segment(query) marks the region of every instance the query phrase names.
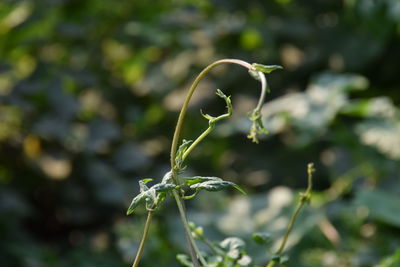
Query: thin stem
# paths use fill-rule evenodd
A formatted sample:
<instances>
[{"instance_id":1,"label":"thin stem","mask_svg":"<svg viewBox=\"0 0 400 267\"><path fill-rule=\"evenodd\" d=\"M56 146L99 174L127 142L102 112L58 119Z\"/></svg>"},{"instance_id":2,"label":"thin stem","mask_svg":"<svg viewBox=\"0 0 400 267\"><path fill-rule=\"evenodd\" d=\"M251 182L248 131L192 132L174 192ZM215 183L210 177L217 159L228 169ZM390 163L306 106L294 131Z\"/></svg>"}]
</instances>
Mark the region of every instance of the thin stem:
<instances>
[{"instance_id":1,"label":"thin stem","mask_svg":"<svg viewBox=\"0 0 400 267\"><path fill-rule=\"evenodd\" d=\"M200 253L200 251L197 246L191 234L191 231L186 218L185 214L186 214L183 202L181 198L179 198L179 196L176 191L173 191L174 198L175 198L178 205L178 208L180 212L182 223L183 221L184 228L186 233L190 233L190 238L188 239L191 245L191 248L195 251L191 251L191 256L195 258L196 258L196 253L200 261L203 266L207 266L207 263ZM196 262L194 262L195 267L200 265Z\"/></svg>"},{"instance_id":2,"label":"thin stem","mask_svg":"<svg viewBox=\"0 0 400 267\"><path fill-rule=\"evenodd\" d=\"M153 213L152 209L151 211L148 211L148 213L146 221L142 238L134 261L132 267L137 267L139 263L143 252L144 246L145 243L147 238L151 222L153 214Z\"/></svg>"},{"instance_id":3,"label":"thin stem","mask_svg":"<svg viewBox=\"0 0 400 267\"><path fill-rule=\"evenodd\" d=\"M178 119L172 142L171 149L170 160L171 164L172 178L175 184L179 184L177 177L176 162L175 163L176 154L184 120L187 110L189 104L192 96L199 83L204 76L213 68L219 65L224 64L237 64L242 66L250 70L252 67L250 64L244 61L233 59L224 59L215 62L206 67L196 78L191 86L181 109ZM195 267L199 265L196 258L193 254L193 250L197 253L199 258L203 265L204 260L199 252L188 226L187 217L185 210L183 208L182 203L183 201L181 196L174 192L174 197L178 206L181 217L182 222L184 226L186 238L190 241L189 243L189 247L191 254L192 261ZM200 142L209 132L207 130L202 137L196 140L196 144ZM194 147L192 145L191 151ZM186 152L186 157L188 154Z\"/></svg>"},{"instance_id":4,"label":"thin stem","mask_svg":"<svg viewBox=\"0 0 400 267\"><path fill-rule=\"evenodd\" d=\"M171 175L173 182L177 185L179 185L177 174L176 162L175 160L179 141L185 116L192 96L199 83L210 70L215 67L222 64L235 64L243 66L249 70L253 70L252 65L244 61L235 59L222 59L211 64L204 69L196 78L189 89L189 91L182 106L178 119L172 142L170 158L171 170ZM189 247L191 254L192 261L195 267L199 265L196 258L193 254L193 250L196 252L202 264L207 266L198 249L189 229L185 210L183 207L183 198L174 190L174 197L178 206L182 222L184 226L186 238L189 240ZM257 108L260 109L265 97L266 87L266 80L264 76L261 72L258 72L262 85L261 97ZM207 129L195 142L196 145L206 136L212 131ZM188 150L190 151L196 146L192 146ZM185 159L189 153L185 153Z\"/></svg>"},{"instance_id":5,"label":"thin stem","mask_svg":"<svg viewBox=\"0 0 400 267\"><path fill-rule=\"evenodd\" d=\"M193 83L190 88L182 107L179 115L178 120L174 134L172 143L171 148L171 153L170 157L171 165L171 169L174 170L175 164L175 159L178 145L184 120L187 110L189 104L192 96L199 83L210 70L219 65L226 64L237 64L242 66L250 70L252 68L251 64L241 60L231 59L223 59L212 63L208 66L198 75ZM174 181L177 182L176 178L175 176ZM262 76L264 75L259 75Z\"/></svg>"},{"instance_id":6,"label":"thin stem","mask_svg":"<svg viewBox=\"0 0 400 267\"><path fill-rule=\"evenodd\" d=\"M308 166L307 170L308 176L308 185L306 190L304 193L300 193L300 199L296 207L296 208L291 217L288 225L287 230L281 243L278 249L275 254L279 257L281 255L284 249L290 234L293 228L296 218L304 205L309 202L310 198L311 198L312 182L312 175L315 170L313 166L313 163L309 163ZM273 267L277 261L276 259L272 259L268 264L266 267Z\"/></svg>"},{"instance_id":7,"label":"thin stem","mask_svg":"<svg viewBox=\"0 0 400 267\"><path fill-rule=\"evenodd\" d=\"M214 127L213 126L209 126L197 139L193 142L185 152L182 157L183 162L184 161L190 153L205 137L212 131Z\"/></svg>"}]
</instances>

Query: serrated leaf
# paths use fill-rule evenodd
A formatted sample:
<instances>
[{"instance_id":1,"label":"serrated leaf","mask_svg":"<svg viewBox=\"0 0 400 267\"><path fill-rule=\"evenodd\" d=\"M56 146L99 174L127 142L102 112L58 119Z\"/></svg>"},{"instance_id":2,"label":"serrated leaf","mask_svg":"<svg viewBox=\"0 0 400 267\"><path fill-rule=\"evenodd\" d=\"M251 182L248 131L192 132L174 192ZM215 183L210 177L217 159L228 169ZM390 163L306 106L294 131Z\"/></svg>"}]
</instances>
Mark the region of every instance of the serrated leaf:
<instances>
[{"instance_id":1,"label":"serrated leaf","mask_svg":"<svg viewBox=\"0 0 400 267\"><path fill-rule=\"evenodd\" d=\"M222 179L218 177L207 177L199 176L196 176L192 177L184 177L185 181L184 183L189 186L199 183L209 181L222 181Z\"/></svg>"},{"instance_id":2,"label":"serrated leaf","mask_svg":"<svg viewBox=\"0 0 400 267\"><path fill-rule=\"evenodd\" d=\"M262 72L268 74L278 69L283 69L283 67L279 65L266 65L255 63L253 63L252 66L254 68L257 70Z\"/></svg>"},{"instance_id":3,"label":"serrated leaf","mask_svg":"<svg viewBox=\"0 0 400 267\"><path fill-rule=\"evenodd\" d=\"M174 188L175 190L176 185L174 184L167 184L159 183L155 185L150 188L153 189L158 193L163 192L168 192L173 190Z\"/></svg>"},{"instance_id":4,"label":"serrated leaf","mask_svg":"<svg viewBox=\"0 0 400 267\"><path fill-rule=\"evenodd\" d=\"M257 243L263 245L267 245L271 243L272 242L272 238L271 234L264 232L257 232L252 234L252 239Z\"/></svg>"},{"instance_id":5,"label":"serrated leaf","mask_svg":"<svg viewBox=\"0 0 400 267\"><path fill-rule=\"evenodd\" d=\"M126 214L129 215L133 213L133 212L136 208L146 197L146 193L144 192L141 193L135 197L133 199L128 209Z\"/></svg>"},{"instance_id":6,"label":"serrated leaf","mask_svg":"<svg viewBox=\"0 0 400 267\"><path fill-rule=\"evenodd\" d=\"M200 189L208 191L219 191L224 189L228 187L233 187L239 191L244 194L246 194L243 189L242 189L237 185L234 183L226 181L220 180L210 180L212 181L207 181L194 184L189 187L192 189L196 189L196 190Z\"/></svg>"}]
</instances>

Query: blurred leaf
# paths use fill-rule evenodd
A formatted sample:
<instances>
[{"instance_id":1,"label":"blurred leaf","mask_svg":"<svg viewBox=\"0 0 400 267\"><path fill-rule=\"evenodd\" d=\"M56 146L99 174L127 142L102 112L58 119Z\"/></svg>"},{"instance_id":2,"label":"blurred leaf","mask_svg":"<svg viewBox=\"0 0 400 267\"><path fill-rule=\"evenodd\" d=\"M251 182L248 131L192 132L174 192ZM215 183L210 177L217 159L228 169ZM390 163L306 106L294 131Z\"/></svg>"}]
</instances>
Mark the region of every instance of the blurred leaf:
<instances>
[{"instance_id":1,"label":"blurred leaf","mask_svg":"<svg viewBox=\"0 0 400 267\"><path fill-rule=\"evenodd\" d=\"M244 241L242 239L235 237L229 237L220 242L220 246L227 251L227 256L233 259L239 259L241 255L241 251L244 249L245 245Z\"/></svg>"},{"instance_id":2,"label":"blurred leaf","mask_svg":"<svg viewBox=\"0 0 400 267\"><path fill-rule=\"evenodd\" d=\"M272 243L272 237L270 233L262 232L257 232L252 234L252 239L257 243L263 245L268 245Z\"/></svg>"},{"instance_id":3,"label":"blurred leaf","mask_svg":"<svg viewBox=\"0 0 400 267\"><path fill-rule=\"evenodd\" d=\"M400 227L400 198L397 196L385 191L378 189L370 190L362 189L357 192L354 204L358 206L362 206L367 208L369 212L369 216L373 219L395 226Z\"/></svg>"},{"instance_id":4,"label":"blurred leaf","mask_svg":"<svg viewBox=\"0 0 400 267\"><path fill-rule=\"evenodd\" d=\"M189 267L193 267L193 265L191 261L189 256L182 254L178 254L176 257L179 263L180 263L184 266Z\"/></svg>"},{"instance_id":5,"label":"blurred leaf","mask_svg":"<svg viewBox=\"0 0 400 267\"><path fill-rule=\"evenodd\" d=\"M384 258L377 267L393 267L399 265L400 265L400 249L396 249L398 250L392 255Z\"/></svg>"}]
</instances>

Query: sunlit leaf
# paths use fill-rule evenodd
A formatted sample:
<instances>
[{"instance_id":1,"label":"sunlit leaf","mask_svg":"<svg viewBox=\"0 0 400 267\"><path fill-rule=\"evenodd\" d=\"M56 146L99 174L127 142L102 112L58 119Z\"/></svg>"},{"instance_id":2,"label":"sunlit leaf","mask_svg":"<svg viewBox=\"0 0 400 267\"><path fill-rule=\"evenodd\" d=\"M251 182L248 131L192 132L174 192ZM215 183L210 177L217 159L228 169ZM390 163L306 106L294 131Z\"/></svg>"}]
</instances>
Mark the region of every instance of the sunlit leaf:
<instances>
[{"instance_id":1,"label":"sunlit leaf","mask_svg":"<svg viewBox=\"0 0 400 267\"><path fill-rule=\"evenodd\" d=\"M244 190L234 183L228 181L218 180L210 180L212 181L207 181L194 184L189 187L192 189L202 189L208 191L220 191L228 187L233 187L239 191L244 194L246 194Z\"/></svg>"},{"instance_id":2,"label":"sunlit leaf","mask_svg":"<svg viewBox=\"0 0 400 267\"><path fill-rule=\"evenodd\" d=\"M191 261L189 256L182 254L178 254L176 257L179 263L180 263L184 266L189 267L193 267L193 265Z\"/></svg>"},{"instance_id":3,"label":"sunlit leaf","mask_svg":"<svg viewBox=\"0 0 400 267\"><path fill-rule=\"evenodd\" d=\"M168 192L173 190L176 186L175 184L164 184L160 183L158 184L157 184L151 187L153 189L158 193L161 192Z\"/></svg>"},{"instance_id":4,"label":"sunlit leaf","mask_svg":"<svg viewBox=\"0 0 400 267\"><path fill-rule=\"evenodd\" d=\"M184 177L185 181L184 183L189 186L199 183L209 181L222 181L222 179L218 177L207 177L199 176L196 176L192 177Z\"/></svg>"},{"instance_id":5,"label":"sunlit leaf","mask_svg":"<svg viewBox=\"0 0 400 267\"><path fill-rule=\"evenodd\" d=\"M233 259L239 259L239 258L241 255L241 251L244 249L245 245L244 241L242 239L235 237L229 237L220 242L220 246L227 251L227 256Z\"/></svg>"},{"instance_id":6,"label":"sunlit leaf","mask_svg":"<svg viewBox=\"0 0 400 267\"><path fill-rule=\"evenodd\" d=\"M279 65L264 65L256 63L253 63L252 65L255 69L264 73L268 74L274 71L279 69L283 69L283 67Z\"/></svg>"},{"instance_id":7,"label":"sunlit leaf","mask_svg":"<svg viewBox=\"0 0 400 267\"><path fill-rule=\"evenodd\" d=\"M136 208L141 202L145 200L147 194L144 192L141 193L135 197L133 199L128 209L126 214L129 215L133 213Z\"/></svg>"}]
</instances>

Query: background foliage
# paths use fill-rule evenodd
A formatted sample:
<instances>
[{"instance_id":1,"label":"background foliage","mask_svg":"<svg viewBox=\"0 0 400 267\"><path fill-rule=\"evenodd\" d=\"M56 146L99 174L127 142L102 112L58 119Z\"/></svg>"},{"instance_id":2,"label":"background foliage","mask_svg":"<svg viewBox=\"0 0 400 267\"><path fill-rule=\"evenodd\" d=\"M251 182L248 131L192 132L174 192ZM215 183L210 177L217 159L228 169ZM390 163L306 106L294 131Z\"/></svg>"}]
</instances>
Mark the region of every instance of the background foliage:
<instances>
[{"instance_id":1,"label":"background foliage","mask_svg":"<svg viewBox=\"0 0 400 267\"><path fill-rule=\"evenodd\" d=\"M168 169L170 141L182 99L195 74L212 61L222 58L238 58L251 62L283 65L286 70L270 74L269 81L272 92L263 111L270 134L256 146L244 138L248 127L245 114L255 105L258 85L246 72L236 67L221 67L202 84L195 96L185 129L185 138L195 138L208 124L199 114L200 108L213 115L224 111L224 105L213 93L217 87L232 95L234 118L216 127L216 132L194 152L190 172L202 175L217 174L244 187L250 195L245 198L232 191L225 194L202 193L201 200L189 202L191 219L204 226L209 239L221 240L228 234L248 239L253 231L267 231L277 238L281 236L297 197L294 192L306 186L306 163L314 161L317 169L312 203L302 214L291 236L288 266L395 266L399 265L400 230L400 115L398 106L400 102L398 71L400 59L400 2L391 0L296 1L292 0L257 1L191 0L160 1L53 0L23 1L3 0L0 5L0 261L3 266L129 266L136 251L145 216L126 217L125 212L132 196L138 192L137 179L149 177L161 178ZM143 266L177 266L175 254L186 248L173 202L157 214L144 255ZM258 264L265 261L265 250L249 243L248 252Z\"/></svg>"}]
</instances>

